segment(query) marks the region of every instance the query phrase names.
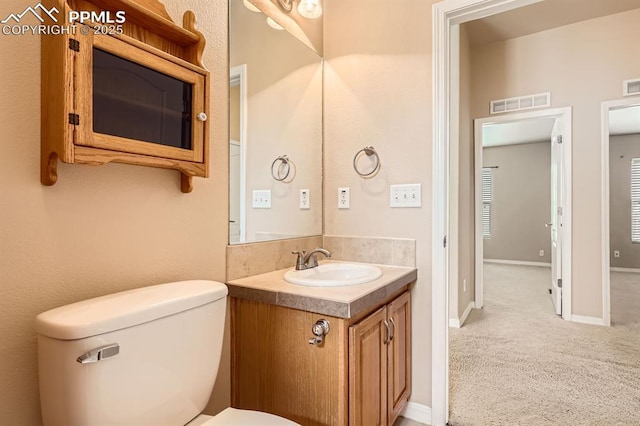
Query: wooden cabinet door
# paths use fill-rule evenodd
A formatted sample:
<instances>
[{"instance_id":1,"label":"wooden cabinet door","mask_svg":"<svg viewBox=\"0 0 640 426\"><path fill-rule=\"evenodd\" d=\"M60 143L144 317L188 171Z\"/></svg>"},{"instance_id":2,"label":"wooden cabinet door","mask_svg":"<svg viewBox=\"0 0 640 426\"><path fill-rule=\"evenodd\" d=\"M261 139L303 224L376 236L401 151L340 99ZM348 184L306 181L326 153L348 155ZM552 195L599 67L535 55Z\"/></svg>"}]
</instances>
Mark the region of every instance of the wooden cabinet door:
<instances>
[{"instance_id":1,"label":"wooden cabinet door","mask_svg":"<svg viewBox=\"0 0 640 426\"><path fill-rule=\"evenodd\" d=\"M387 346L386 342L388 330L386 325L387 307L383 307L349 329L350 348L349 359L349 426L387 426Z\"/></svg>"},{"instance_id":2,"label":"wooden cabinet door","mask_svg":"<svg viewBox=\"0 0 640 426\"><path fill-rule=\"evenodd\" d=\"M391 335L388 347L387 361L388 381L388 424L392 425L399 415L404 409L409 398L411 390L411 318L410 293L406 292L388 305L388 320L391 330Z\"/></svg>"}]
</instances>

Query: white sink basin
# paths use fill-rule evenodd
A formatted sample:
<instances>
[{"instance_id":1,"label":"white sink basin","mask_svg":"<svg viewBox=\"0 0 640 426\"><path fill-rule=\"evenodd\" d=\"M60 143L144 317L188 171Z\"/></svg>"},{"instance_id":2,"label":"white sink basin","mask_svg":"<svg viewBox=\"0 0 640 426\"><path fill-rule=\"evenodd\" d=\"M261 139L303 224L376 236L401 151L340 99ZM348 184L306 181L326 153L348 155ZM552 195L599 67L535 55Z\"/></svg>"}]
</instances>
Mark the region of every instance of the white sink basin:
<instances>
[{"instance_id":1,"label":"white sink basin","mask_svg":"<svg viewBox=\"0 0 640 426\"><path fill-rule=\"evenodd\" d=\"M354 263L323 263L316 267L299 271L294 269L287 271L284 275L284 279L288 282L299 285L328 287L339 286L346 286L366 283L377 279L382 276L382 271L374 265Z\"/></svg>"}]
</instances>

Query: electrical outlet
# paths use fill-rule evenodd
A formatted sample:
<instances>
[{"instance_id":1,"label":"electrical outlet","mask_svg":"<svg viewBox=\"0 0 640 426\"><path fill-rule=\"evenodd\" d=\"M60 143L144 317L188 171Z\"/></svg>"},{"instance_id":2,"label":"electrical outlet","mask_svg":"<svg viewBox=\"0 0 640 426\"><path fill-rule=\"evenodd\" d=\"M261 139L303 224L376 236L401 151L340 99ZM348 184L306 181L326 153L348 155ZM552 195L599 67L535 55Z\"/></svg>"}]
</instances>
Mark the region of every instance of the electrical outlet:
<instances>
[{"instance_id":1,"label":"electrical outlet","mask_svg":"<svg viewBox=\"0 0 640 426\"><path fill-rule=\"evenodd\" d=\"M545 251L543 250L539 250L539 255L540 257L544 257L545 253Z\"/></svg>"},{"instance_id":2,"label":"electrical outlet","mask_svg":"<svg viewBox=\"0 0 640 426\"><path fill-rule=\"evenodd\" d=\"M620 258L620 252L619 250L615 250L613 251L614 257L615 258Z\"/></svg>"},{"instance_id":3,"label":"electrical outlet","mask_svg":"<svg viewBox=\"0 0 640 426\"><path fill-rule=\"evenodd\" d=\"M342 188L338 188L338 208L341 209L349 209L350 207L350 188L348 187L344 187Z\"/></svg>"},{"instance_id":4,"label":"electrical outlet","mask_svg":"<svg viewBox=\"0 0 640 426\"><path fill-rule=\"evenodd\" d=\"M300 193L299 204L300 209L310 209L310 190L308 189L300 189Z\"/></svg>"},{"instance_id":5,"label":"electrical outlet","mask_svg":"<svg viewBox=\"0 0 640 426\"><path fill-rule=\"evenodd\" d=\"M463 279L463 292L466 292L467 290L467 280L465 279Z\"/></svg>"},{"instance_id":6,"label":"electrical outlet","mask_svg":"<svg viewBox=\"0 0 640 426\"><path fill-rule=\"evenodd\" d=\"M421 207L421 184L406 184L402 185L390 185L390 207L397 207L406 208Z\"/></svg>"},{"instance_id":7,"label":"electrical outlet","mask_svg":"<svg viewBox=\"0 0 640 426\"><path fill-rule=\"evenodd\" d=\"M267 209L271 208L271 190L252 190L252 207L258 209Z\"/></svg>"}]
</instances>

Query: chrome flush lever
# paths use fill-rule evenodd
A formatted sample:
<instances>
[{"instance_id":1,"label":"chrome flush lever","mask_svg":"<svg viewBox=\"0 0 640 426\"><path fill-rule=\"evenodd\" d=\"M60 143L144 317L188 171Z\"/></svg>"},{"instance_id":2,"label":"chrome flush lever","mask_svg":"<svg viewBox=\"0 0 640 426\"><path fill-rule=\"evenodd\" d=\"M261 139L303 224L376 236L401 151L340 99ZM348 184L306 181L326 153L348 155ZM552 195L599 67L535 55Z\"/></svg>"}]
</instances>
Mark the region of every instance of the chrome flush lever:
<instances>
[{"instance_id":1,"label":"chrome flush lever","mask_svg":"<svg viewBox=\"0 0 640 426\"><path fill-rule=\"evenodd\" d=\"M328 321L324 319L319 319L312 327L312 332L314 336L309 339L307 343L314 345L322 345L324 342L324 338L329 332L330 327Z\"/></svg>"},{"instance_id":2,"label":"chrome flush lever","mask_svg":"<svg viewBox=\"0 0 640 426\"><path fill-rule=\"evenodd\" d=\"M102 360L108 358L110 358L119 354L119 344L116 343L100 347L92 350L78 357L76 361L82 364L94 363Z\"/></svg>"}]
</instances>

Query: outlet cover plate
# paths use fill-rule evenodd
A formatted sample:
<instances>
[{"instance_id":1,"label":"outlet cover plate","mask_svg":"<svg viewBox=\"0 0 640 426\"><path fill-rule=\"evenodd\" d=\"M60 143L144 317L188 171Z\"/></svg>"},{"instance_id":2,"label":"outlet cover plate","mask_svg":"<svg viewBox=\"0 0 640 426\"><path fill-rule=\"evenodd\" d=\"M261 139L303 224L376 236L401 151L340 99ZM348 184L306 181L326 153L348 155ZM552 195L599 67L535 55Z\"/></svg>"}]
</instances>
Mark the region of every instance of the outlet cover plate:
<instances>
[{"instance_id":1,"label":"outlet cover plate","mask_svg":"<svg viewBox=\"0 0 640 426\"><path fill-rule=\"evenodd\" d=\"M299 208L302 209L307 210L305 209L310 209L310 190L308 189L300 189L299 202Z\"/></svg>"},{"instance_id":2,"label":"outlet cover plate","mask_svg":"<svg viewBox=\"0 0 640 426\"><path fill-rule=\"evenodd\" d=\"M343 188L338 188L338 208L341 209L349 209L350 207L350 188L348 187L341 187Z\"/></svg>"}]
</instances>

